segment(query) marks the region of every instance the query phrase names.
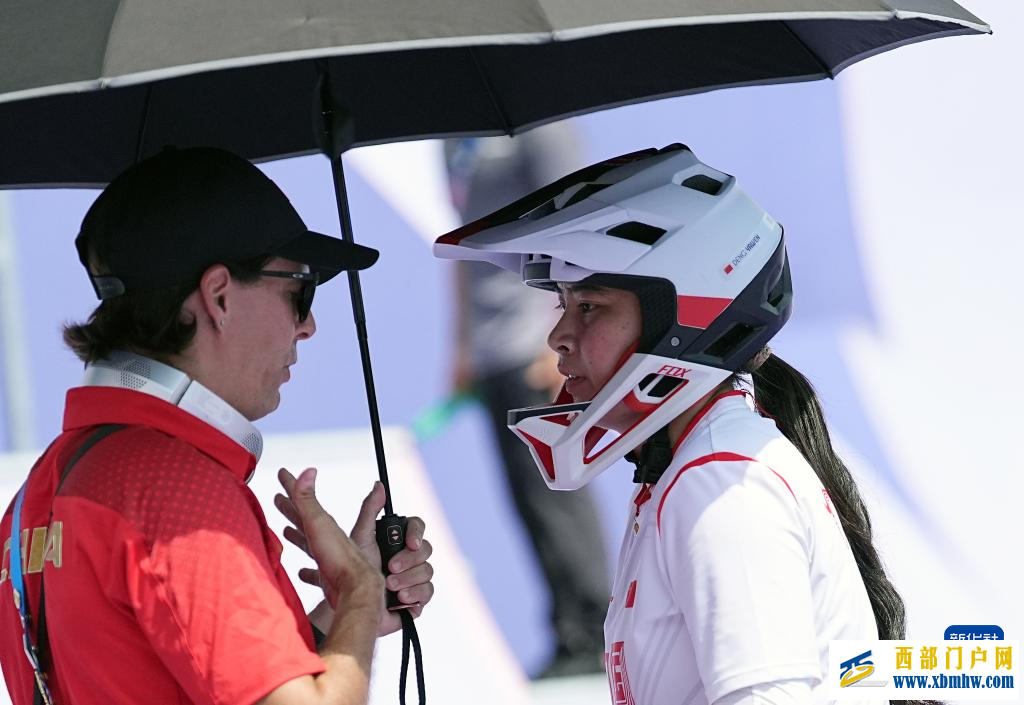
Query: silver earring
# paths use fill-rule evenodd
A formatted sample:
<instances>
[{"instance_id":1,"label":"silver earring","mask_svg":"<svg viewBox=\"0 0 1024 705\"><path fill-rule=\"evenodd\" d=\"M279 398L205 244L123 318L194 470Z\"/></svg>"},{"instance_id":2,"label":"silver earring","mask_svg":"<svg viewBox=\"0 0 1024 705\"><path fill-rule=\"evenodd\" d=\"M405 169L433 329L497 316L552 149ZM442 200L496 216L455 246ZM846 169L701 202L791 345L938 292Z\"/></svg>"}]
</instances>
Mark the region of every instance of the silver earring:
<instances>
[{"instance_id":1,"label":"silver earring","mask_svg":"<svg viewBox=\"0 0 1024 705\"><path fill-rule=\"evenodd\" d=\"M225 324L225 321L222 317L219 322L220 327L223 328Z\"/></svg>"}]
</instances>

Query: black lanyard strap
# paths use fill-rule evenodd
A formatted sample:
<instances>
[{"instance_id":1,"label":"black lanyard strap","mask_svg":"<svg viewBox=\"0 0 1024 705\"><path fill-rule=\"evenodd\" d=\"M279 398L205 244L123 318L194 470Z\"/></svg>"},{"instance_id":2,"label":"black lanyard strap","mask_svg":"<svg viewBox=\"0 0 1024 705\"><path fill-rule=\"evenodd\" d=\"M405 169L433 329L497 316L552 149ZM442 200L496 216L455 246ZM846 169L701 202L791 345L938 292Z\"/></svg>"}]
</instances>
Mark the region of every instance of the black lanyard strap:
<instances>
[{"instance_id":1,"label":"black lanyard strap","mask_svg":"<svg viewBox=\"0 0 1024 705\"><path fill-rule=\"evenodd\" d=\"M406 705L406 687L409 658L410 644L414 653L419 705L426 705L424 675L421 649L417 630L412 615L408 609L402 609L400 613L402 624L403 642L399 689L400 705Z\"/></svg>"},{"instance_id":2,"label":"black lanyard strap","mask_svg":"<svg viewBox=\"0 0 1024 705\"><path fill-rule=\"evenodd\" d=\"M25 616L22 621L26 648L34 657L29 659L35 681L33 705L52 705L52 696L47 685L47 667L52 664L52 658L49 652L49 640L46 625L44 579L45 571L40 571L39 604L36 635L32 636L31 611L27 591L20 584L16 588L25 607ZM65 466L54 492L55 498L75 464L98 442L124 426L111 424L101 426L89 436L77 450ZM20 521L14 520L12 524L12 542L20 540ZM46 526L49 530L53 517L53 499L51 499L50 510ZM27 482L19 494L25 493ZM15 517L20 520L20 511Z\"/></svg>"}]
</instances>

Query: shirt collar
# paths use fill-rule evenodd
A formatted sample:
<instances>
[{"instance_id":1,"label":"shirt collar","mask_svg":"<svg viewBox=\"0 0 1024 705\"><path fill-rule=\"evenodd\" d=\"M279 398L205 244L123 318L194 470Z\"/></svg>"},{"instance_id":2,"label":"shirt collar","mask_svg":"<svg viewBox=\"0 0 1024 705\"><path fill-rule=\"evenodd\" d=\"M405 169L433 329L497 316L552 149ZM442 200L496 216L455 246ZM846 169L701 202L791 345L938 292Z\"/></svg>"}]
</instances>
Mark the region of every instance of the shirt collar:
<instances>
[{"instance_id":1,"label":"shirt collar","mask_svg":"<svg viewBox=\"0 0 1024 705\"><path fill-rule=\"evenodd\" d=\"M258 430L245 420L243 428L238 428L238 419L233 419L226 429L201 417L203 413L197 414L159 397L167 395L137 391L129 385L107 382L100 386L87 385L68 390L63 427L64 431L103 424L144 425L181 439L230 469L245 482L250 478L259 457L245 446L262 448L262 440ZM243 419L240 414L203 387L200 402L209 402L211 398L217 403L221 415L227 413L221 406ZM130 356L150 363L167 371L172 371L188 380L181 372L160 363L138 356ZM243 432L253 434L256 438L246 438L246 445L233 436ZM218 415L204 414L216 423ZM87 374L87 380L96 376ZM196 412L205 412L201 407Z\"/></svg>"}]
</instances>

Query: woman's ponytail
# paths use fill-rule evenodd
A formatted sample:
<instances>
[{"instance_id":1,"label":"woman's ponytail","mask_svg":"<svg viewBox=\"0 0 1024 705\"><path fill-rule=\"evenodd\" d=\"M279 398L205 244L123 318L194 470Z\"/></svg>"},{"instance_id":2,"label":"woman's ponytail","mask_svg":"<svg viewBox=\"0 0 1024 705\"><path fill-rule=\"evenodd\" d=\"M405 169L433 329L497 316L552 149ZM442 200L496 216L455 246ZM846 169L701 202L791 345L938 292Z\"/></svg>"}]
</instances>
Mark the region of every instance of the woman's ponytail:
<instances>
[{"instance_id":1,"label":"woman's ponytail","mask_svg":"<svg viewBox=\"0 0 1024 705\"><path fill-rule=\"evenodd\" d=\"M820 403L812 386L803 375L771 352L758 356L751 366L756 400L768 415L773 417L779 429L797 448L816 472L835 506L869 596L880 640L904 639L905 635L905 610L903 601L886 574L872 540L872 527L868 512L851 473L834 451Z\"/></svg>"}]
</instances>

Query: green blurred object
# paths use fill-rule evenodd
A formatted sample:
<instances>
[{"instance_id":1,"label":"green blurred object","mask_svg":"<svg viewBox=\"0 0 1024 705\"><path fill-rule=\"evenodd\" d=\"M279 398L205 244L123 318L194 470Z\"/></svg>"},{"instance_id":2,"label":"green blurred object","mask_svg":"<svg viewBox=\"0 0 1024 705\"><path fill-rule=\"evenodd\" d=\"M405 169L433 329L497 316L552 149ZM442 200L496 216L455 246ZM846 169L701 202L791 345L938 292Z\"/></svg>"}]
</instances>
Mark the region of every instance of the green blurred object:
<instances>
[{"instance_id":1,"label":"green blurred object","mask_svg":"<svg viewBox=\"0 0 1024 705\"><path fill-rule=\"evenodd\" d=\"M458 413L478 400L477 395L469 390L451 395L440 402L429 406L417 414L411 423L411 428L417 442L429 441L439 435L451 422Z\"/></svg>"}]
</instances>

